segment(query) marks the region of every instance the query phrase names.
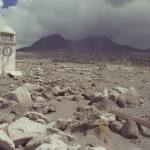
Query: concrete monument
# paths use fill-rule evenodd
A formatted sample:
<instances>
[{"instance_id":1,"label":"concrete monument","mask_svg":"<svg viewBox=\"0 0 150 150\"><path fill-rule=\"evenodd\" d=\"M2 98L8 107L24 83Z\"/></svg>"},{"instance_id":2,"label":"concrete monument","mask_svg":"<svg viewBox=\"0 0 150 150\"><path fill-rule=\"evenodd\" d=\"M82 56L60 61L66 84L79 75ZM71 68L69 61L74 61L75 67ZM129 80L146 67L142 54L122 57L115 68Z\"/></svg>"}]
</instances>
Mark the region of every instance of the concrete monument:
<instances>
[{"instance_id":1,"label":"concrete monument","mask_svg":"<svg viewBox=\"0 0 150 150\"><path fill-rule=\"evenodd\" d=\"M3 74L10 72L10 71L14 71L15 73L16 65L16 42L15 37L16 39L16 34L14 30L11 28L7 26L3 26L5 27L0 28L0 74L5 73Z\"/></svg>"}]
</instances>

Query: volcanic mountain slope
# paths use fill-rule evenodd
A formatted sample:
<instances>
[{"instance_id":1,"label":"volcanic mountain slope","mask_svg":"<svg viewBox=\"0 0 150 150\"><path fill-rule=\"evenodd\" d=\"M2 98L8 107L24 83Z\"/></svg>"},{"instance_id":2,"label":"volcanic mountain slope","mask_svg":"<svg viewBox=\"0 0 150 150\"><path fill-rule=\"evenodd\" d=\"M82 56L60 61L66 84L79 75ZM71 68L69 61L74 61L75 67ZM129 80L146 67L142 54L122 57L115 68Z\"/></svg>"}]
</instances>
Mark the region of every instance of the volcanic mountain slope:
<instances>
[{"instance_id":1,"label":"volcanic mountain slope","mask_svg":"<svg viewBox=\"0 0 150 150\"><path fill-rule=\"evenodd\" d=\"M67 52L70 48L73 52L73 50L77 51L96 52L102 51L112 53L138 53L140 52L139 49L134 48L127 46L121 45L112 41L111 39L104 37L89 37L79 41L74 41L68 40L64 38L60 35L59 34L55 34L50 36L44 37L34 43L31 46L18 49L21 51L28 52L30 52L28 51L40 53L41 52L50 52L53 50L58 51L56 50L65 49L66 51Z\"/></svg>"}]
</instances>

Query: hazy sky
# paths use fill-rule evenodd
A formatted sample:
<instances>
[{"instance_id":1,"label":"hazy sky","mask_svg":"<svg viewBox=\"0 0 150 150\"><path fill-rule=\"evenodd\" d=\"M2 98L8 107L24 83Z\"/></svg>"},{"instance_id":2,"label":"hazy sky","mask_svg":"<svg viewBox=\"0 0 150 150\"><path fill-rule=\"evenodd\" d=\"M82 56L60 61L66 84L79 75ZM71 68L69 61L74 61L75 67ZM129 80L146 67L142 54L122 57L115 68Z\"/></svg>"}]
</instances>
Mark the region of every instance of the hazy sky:
<instances>
[{"instance_id":1,"label":"hazy sky","mask_svg":"<svg viewBox=\"0 0 150 150\"><path fill-rule=\"evenodd\" d=\"M7 25L12 26L17 33L17 40L19 45L28 45L43 36L51 34L58 33L62 34L65 38L78 39L83 38L87 36L106 36L111 38L111 39L120 43L140 48L146 48L150 47L150 0L18 0L18 2L15 6L16 0L5 0L5 6L14 5L7 8L2 9L3 5L2 0L0 0L0 26Z\"/></svg>"}]
</instances>

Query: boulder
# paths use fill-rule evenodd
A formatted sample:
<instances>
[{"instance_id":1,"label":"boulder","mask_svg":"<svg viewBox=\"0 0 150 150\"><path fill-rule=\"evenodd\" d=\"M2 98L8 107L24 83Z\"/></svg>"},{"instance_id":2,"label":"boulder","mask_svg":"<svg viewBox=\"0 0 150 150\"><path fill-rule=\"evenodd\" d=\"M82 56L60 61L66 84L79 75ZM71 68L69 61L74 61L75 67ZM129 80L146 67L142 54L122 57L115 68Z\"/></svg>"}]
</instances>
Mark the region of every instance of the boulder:
<instances>
[{"instance_id":1,"label":"boulder","mask_svg":"<svg viewBox=\"0 0 150 150\"><path fill-rule=\"evenodd\" d=\"M0 130L0 149L9 150L15 150L15 146L13 142L8 136L6 132L2 130Z\"/></svg>"},{"instance_id":2,"label":"boulder","mask_svg":"<svg viewBox=\"0 0 150 150\"><path fill-rule=\"evenodd\" d=\"M124 108L126 107L126 94L121 94L120 96L119 94L117 101L116 102L119 107Z\"/></svg>"},{"instance_id":3,"label":"boulder","mask_svg":"<svg viewBox=\"0 0 150 150\"><path fill-rule=\"evenodd\" d=\"M8 133L10 138L12 139L16 146L19 145L24 145L30 140L34 137L38 135L45 134L47 133L46 125L40 124L42 123L35 122L25 117L23 117L19 119L12 123L8 126Z\"/></svg>"},{"instance_id":4,"label":"boulder","mask_svg":"<svg viewBox=\"0 0 150 150\"><path fill-rule=\"evenodd\" d=\"M119 107L123 107L121 108L128 107L132 107L141 106L139 105L143 104L143 100L140 94L136 91L134 87L132 87L128 89L129 90L124 93L121 93L118 97L117 103Z\"/></svg>"},{"instance_id":5,"label":"boulder","mask_svg":"<svg viewBox=\"0 0 150 150\"><path fill-rule=\"evenodd\" d=\"M137 125L136 122L128 120L124 125L123 128L122 127L120 134L121 132L121 136L122 135L125 137L129 139L137 139L140 135L140 133Z\"/></svg>"},{"instance_id":6,"label":"boulder","mask_svg":"<svg viewBox=\"0 0 150 150\"><path fill-rule=\"evenodd\" d=\"M68 148L67 144L65 144L62 140L58 139L54 139L49 143L51 144L47 144L45 143L41 145L37 148L34 150L57 150L55 149L60 150L67 150Z\"/></svg>"},{"instance_id":7,"label":"boulder","mask_svg":"<svg viewBox=\"0 0 150 150\"><path fill-rule=\"evenodd\" d=\"M136 91L134 87L131 87L126 94L126 102L128 107L140 106L141 102L141 97L137 91Z\"/></svg>"},{"instance_id":8,"label":"boulder","mask_svg":"<svg viewBox=\"0 0 150 150\"><path fill-rule=\"evenodd\" d=\"M110 129L114 132L119 133L121 130L123 126L124 125L120 122L118 121L114 121L110 123Z\"/></svg>"},{"instance_id":9,"label":"boulder","mask_svg":"<svg viewBox=\"0 0 150 150\"><path fill-rule=\"evenodd\" d=\"M18 88L14 91L8 94L8 98L9 100L13 100L17 102L21 105L25 107L29 107L32 106L33 103L32 102L31 96L28 90L26 90L28 89L24 87L20 87Z\"/></svg>"}]
</instances>

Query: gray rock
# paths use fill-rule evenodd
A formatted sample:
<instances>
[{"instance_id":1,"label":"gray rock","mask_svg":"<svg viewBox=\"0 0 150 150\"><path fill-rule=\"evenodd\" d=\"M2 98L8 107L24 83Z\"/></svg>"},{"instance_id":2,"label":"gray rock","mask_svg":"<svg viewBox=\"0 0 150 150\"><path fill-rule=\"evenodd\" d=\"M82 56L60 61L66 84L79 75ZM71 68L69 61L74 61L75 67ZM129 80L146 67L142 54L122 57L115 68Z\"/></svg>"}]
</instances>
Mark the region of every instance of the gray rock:
<instances>
[{"instance_id":1,"label":"gray rock","mask_svg":"<svg viewBox=\"0 0 150 150\"><path fill-rule=\"evenodd\" d=\"M10 138L12 139L16 146L20 145L24 145L30 140L34 137L38 135L45 134L47 133L46 125L44 125L40 123L32 121L30 119L23 117L19 119L12 123L8 126L8 133Z\"/></svg>"},{"instance_id":2,"label":"gray rock","mask_svg":"<svg viewBox=\"0 0 150 150\"><path fill-rule=\"evenodd\" d=\"M127 138L132 139L137 139L140 135L140 134L137 124L133 121L128 120L124 125L120 132L121 134L122 135Z\"/></svg>"},{"instance_id":3,"label":"gray rock","mask_svg":"<svg viewBox=\"0 0 150 150\"><path fill-rule=\"evenodd\" d=\"M9 101L1 97L0 98L0 109L4 109L9 107Z\"/></svg>"},{"instance_id":4,"label":"gray rock","mask_svg":"<svg viewBox=\"0 0 150 150\"><path fill-rule=\"evenodd\" d=\"M42 135L35 137L29 141L26 145L26 146L25 150L34 150L42 144L45 143L50 143L51 135L48 136Z\"/></svg>"},{"instance_id":5,"label":"gray rock","mask_svg":"<svg viewBox=\"0 0 150 150\"><path fill-rule=\"evenodd\" d=\"M123 126L124 125L120 122L118 121L114 121L110 123L110 129L114 132L119 133L121 130Z\"/></svg>"},{"instance_id":6,"label":"gray rock","mask_svg":"<svg viewBox=\"0 0 150 150\"><path fill-rule=\"evenodd\" d=\"M15 119L15 114L11 113L3 112L5 113L0 113L0 124L7 123L12 123Z\"/></svg>"},{"instance_id":7,"label":"gray rock","mask_svg":"<svg viewBox=\"0 0 150 150\"><path fill-rule=\"evenodd\" d=\"M9 150L15 150L15 146L13 142L8 136L6 132L2 130L0 130L0 149Z\"/></svg>"},{"instance_id":8,"label":"gray rock","mask_svg":"<svg viewBox=\"0 0 150 150\"><path fill-rule=\"evenodd\" d=\"M55 139L51 140L50 144L45 143L41 145L37 148L34 150L57 150L55 149L60 150L67 150L68 148L67 144L65 144L62 140L58 139Z\"/></svg>"},{"instance_id":9,"label":"gray rock","mask_svg":"<svg viewBox=\"0 0 150 150\"><path fill-rule=\"evenodd\" d=\"M14 91L8 94L8 98L9 100L13 100L17 102L21 105L25 107L29 107L32 106L33 103L32 102L31 95L27 89L28 88L22 87L17 88L15 91Z\"/></svg>"},{"instance_id":10,"label":"gray rock","mask_svg":"<svg viewBox=\"0 0 150 150\"><path fill-rule=\"evenodd\" d=\"M30 92L37 91L35 92L40 92L44 91L44 88L38 84L33 84L27 83L22 86L28 89L27 90Z\"/></svg>"},{"instance_id":11,"label":"gray rock","mask_svg":"<svg viewBox=\"0 0 150 150\"><path fill-rule=\"evenodd\" d=\"M38 120L44 120L42 121L46 124L49 123L49 119L44 115L40 113L33 111L31 111L26 113L25 112L24 117L28 118L33 121L38 122L40 121Z\"/></svg>"}]
</instances>

